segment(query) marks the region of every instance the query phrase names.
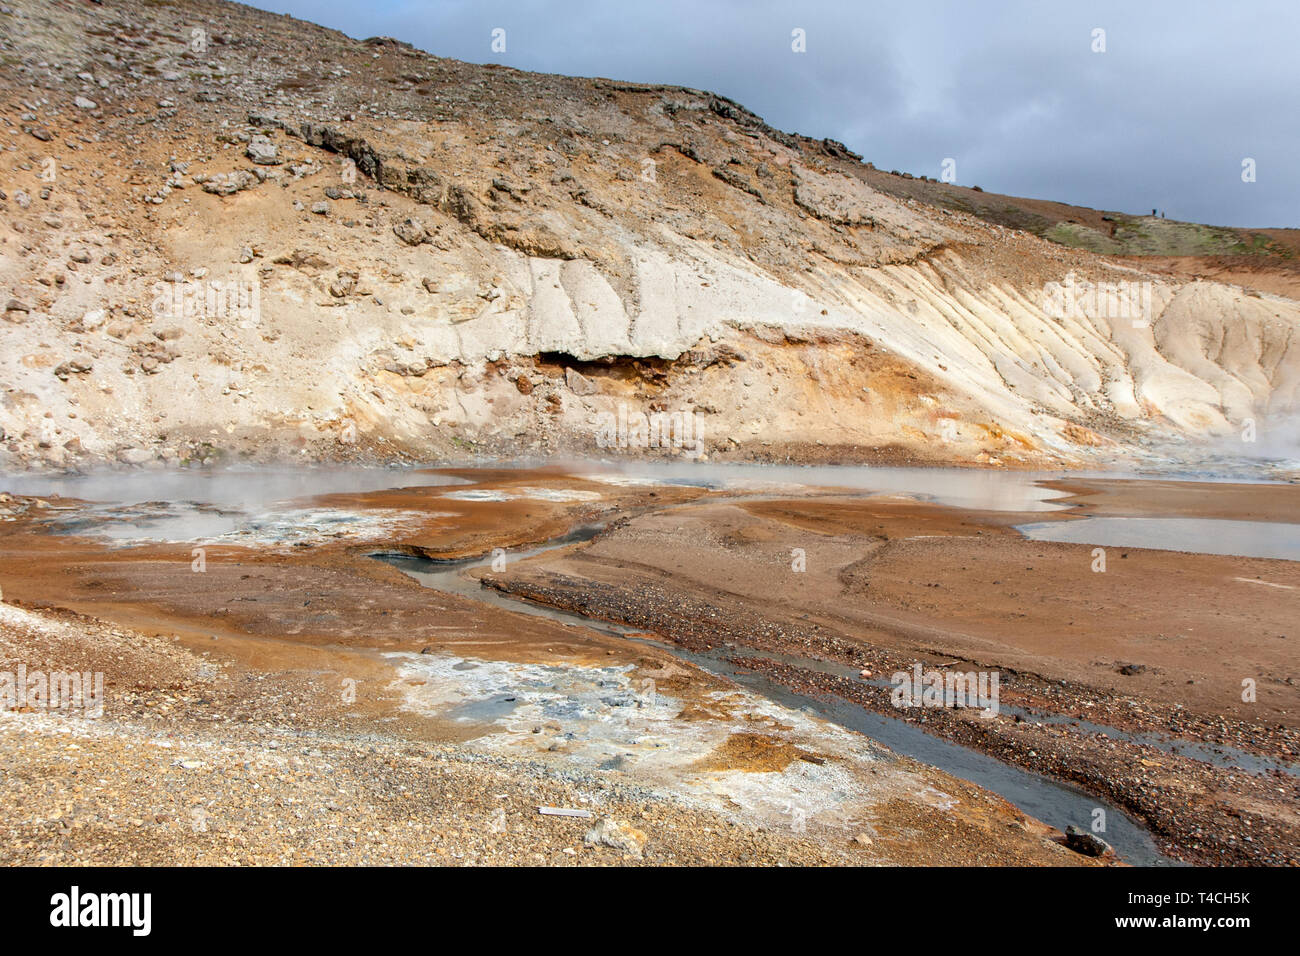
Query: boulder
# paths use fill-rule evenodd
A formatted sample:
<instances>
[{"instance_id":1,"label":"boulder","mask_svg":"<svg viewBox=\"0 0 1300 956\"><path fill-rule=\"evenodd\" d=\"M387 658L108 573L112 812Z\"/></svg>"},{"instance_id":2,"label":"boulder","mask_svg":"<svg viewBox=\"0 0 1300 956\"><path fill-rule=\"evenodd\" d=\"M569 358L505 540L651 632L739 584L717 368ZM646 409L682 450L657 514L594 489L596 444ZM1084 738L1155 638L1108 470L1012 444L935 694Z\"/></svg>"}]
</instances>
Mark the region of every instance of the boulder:
<instances>
[{"instance_id":1,"label":"boulder","mask_svg":"<svg viewBox=\"0 0 1300 956\"><path fill-rule=\"evenodd\" d=\"M609 818L603 818L584 835L584 844L611 847L640 859L647 841L646 834L627 823Z\"/></svg>"},{"instance_id":2,"label":"boulder","mask_svg":"<svg viewBox=\"0 0 1300 956\"><path fill-rule=\"evenodd\" d=\"M279 165L282 161L278 155L277 147L269 138L259 135L254 135L246 149L246 155L253 163L261 165Z\"/></svg>"},{"instance_id":3,"label":"boulder","mask_svg":"<svg viewBox=\"0 0 1300 956\"><path fill-rule=\"evenodd\" d=\"M226 173L216 174L203 180L201 186L204 191L215 195L227 196L255 186L259 181L256 175L245 170L239 170Z\"/></svg>"},{"instance_id":4,"label":"boulder","mask_svg":"<svg viewBox=\"0 0 1300 956\"><path fill-rule=\"evenodd\" d=\"M1065 831L1065 843L1066 847L1082 855L1093 857L1099 857L1112 851L1110 845L1092 833L1076 825L1069 825Z\"/></svg>"},{"instance_id":5,"label":"boulder","mask_svg":"<svg viewBox=\"0 0 1300 956\"><path fill-rule=\"evenodd\" d=\"M151 450L139 448L129 447L118 451L117 456L120 461L127 464L140 465L150 461L154 458L154 454Z\"/></svg>"},{"instance_id":6,"label":"boulder","mask_svg":"<svg viewBox=\"0 0 1300 956\"><path fill-rule=\"evenodd\" d=\"M429 237L427 229L419 219L409 218L393 226L394 235L404 243L411 246L415 246L428 241Z\"/></svg>"}]
</instances>

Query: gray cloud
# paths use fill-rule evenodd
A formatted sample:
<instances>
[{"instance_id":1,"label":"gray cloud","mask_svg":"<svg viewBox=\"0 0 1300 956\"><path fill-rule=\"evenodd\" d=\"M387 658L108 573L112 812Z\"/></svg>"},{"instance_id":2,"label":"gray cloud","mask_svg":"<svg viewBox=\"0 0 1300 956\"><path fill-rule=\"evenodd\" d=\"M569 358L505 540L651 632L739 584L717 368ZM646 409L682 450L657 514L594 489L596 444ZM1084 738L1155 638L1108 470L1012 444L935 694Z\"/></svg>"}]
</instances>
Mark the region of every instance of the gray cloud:
<instances>
[{"instance_id":1,"label":"gray cloud","mask_svg":"<svg viewBox=\"0 0 1300 956\"><path fill-rule=\"evenodd\" d=\"M391 35L438 55L546 72L676 84L719 91L745 105L779 128L841 140L879 166L937 176L944 157L956 159L958 181L996 191L1137 213L1160 207L1172 218L1242 226L1300 226L1300 126L1298 122L1300 6L1292 0L1261 0L1248 4L1165 0L1056 4L1035 0L1011 0L997 5L935 0L924 5L833 0L794 3L771 0L668 0L631 4L602 0L401 2L397 0L277 0L257 5L342 30L352 36ZM507 52L492 54L489 39L494 26L507 29ZM807 31L807 53L792 53L789 34L796 26ZM1241 182L1241 161L1247 156L1257 161L1257 182ZM1106 30L1106 53L1092 52L1092 30Z\"/></svg>"}]
</instances>

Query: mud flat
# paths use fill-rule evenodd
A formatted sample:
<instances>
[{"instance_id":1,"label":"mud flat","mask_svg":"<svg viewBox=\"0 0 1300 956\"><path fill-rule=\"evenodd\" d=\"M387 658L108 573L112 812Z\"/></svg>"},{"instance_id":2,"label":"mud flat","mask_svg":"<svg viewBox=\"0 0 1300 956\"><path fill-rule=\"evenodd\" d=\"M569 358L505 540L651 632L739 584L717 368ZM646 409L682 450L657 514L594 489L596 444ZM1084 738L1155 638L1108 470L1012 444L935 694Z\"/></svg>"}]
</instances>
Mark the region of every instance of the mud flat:
<instances>
[{"instance_id":1,"label":"mud flat","mask_svg":"<svg viewBox=\"0 0 1300 956\"><path fill-rule=\"evenodd\" d=\"M1069 511L1032 512L956 510L906 497L805 497L699 504L626 521L583 547L482 575L485 583L510 594L652 633L695 652L718 653L789 688L916 723L936 735L1080 787L1123 808L1148 825L1167 854L1193 862L1294 864L1299 859L1297 748L1294 624L1300 617L1300 564L1290 560L1132 548L1031 540L1016 529L1027 523L1082 524L1095 512L1171 520L1169 499L1205 503L1215 521L1247 516L1285 537L1300 500L1296 486L1196 482L1120 483L1095 482L1074 488ZM992 720L960 710L892 707L889 676L920 663L927 669L1000 672L1002 708ZM796 548L805 571L794 570Z\"/></svg>"},{"instance_id":2,"label":"mud flat","mask_svg":"<svg viewBox=\"0 0 1300 956\"><path fill-rule=\"evenodd\" d=\"M890 750L869 738L647 643L424 587L374 553L441 562L502 551L509 566L524 545L732 495L697 485L628 482L541 469L402 474L385 489L342 488L296 498L284 490L213 502L188 487L169 500L119 486L111 502L65 497L6 497L0 531L0 634L5 666L104 672L106 695L102 717L21 706L0 716L14 799L3 816L8 859L17 862L283 862L1069 864L1107 863L1065 849L1058 832L991 792ZM589 817L542 816L540 805L587 811Z\"/></svg>"},{"instance_id":3,"label":"mud flat","mask_svg":"<svg viewBox=\"0 0 1300 956\"><path fill-rule=\"evenodd\" d=\"M149 478L20 485L48 495L6 498L0 538L6 664L106 671L105 718L8 712L6 743L42 766L8 816L22 860L291 861L459 860L485 862L1093 863L1062 845L1061 828L1097 824L1125 862L1297 863L1297 702L1288 627L1299 619L1300 564L1289 560L1106 547L1104 571L1091 544L1031 540L1018 528L1128 517L1160 520L1181 494L1177 513L1277 525L1298 512L1295 485L1081 480L893 469L582 467L409 470L271 482L169 476L161 499ZM237 804L230 770L289 752L312 781L338 773L352 780L349 826L368 835L352 844L335 840L340 823L293 803L301 775L247 777L291 803L301 839L253 849L245 827L275 827L273 811ZM891 674L923 668L1000 674L998 711L893 707ZM60 805L39 782L67 770L57 756L68 741L110 776L115 812ZM159 734L227 761L219 780L166 776L151 815L134 810L160 766L145 759ZM226 823L227 844L184 834L187 817L165 801L188 800ZM542 794L594 814L584 827L537 814ZM38 823L61 833L56 851L33 838ZM371 818L388 821L381 837L364 828ZM68 812L88 829L63 833ZM490 765L490 788L474 775Z\"/></svg>"}]
</instances>

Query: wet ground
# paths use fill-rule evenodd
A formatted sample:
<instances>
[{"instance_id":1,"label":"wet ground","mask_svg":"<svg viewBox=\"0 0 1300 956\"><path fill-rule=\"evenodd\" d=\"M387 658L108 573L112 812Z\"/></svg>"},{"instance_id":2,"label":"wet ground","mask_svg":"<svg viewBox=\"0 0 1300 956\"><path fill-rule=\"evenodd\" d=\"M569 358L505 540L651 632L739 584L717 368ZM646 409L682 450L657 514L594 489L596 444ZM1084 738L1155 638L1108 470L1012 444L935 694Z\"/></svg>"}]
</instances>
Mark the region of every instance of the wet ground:
<instances>
[{"instance_id":1,"label":"wet ground","mask_svg":"<svg viewBox=\"0 0 1300 956\"><path fill-rule=\"evenodd\" d=\"M1101 571L1089 532L1070 542L1033 541L1017 528L1073 529L1100 521L1153 521L1175 536L1187 518L1263 526L1272 540L1294 541L1300 489L1293 485L1080 478L936 470L584 464L575 467L108 476L10 481L8 488L45 497L10 500L0 531L0 576L6 600L36 609L62 607L161 635L260 673L306 675L323 703L352 679L356 698L330 720L638 783L691 805L771 830L814 834L883 862L1083 861L1049 840L1071 823L1098 832L1127 862L1297 862L1295 634L1300 563L1254 554L1253 537L1228 555L1155 550L1175 539L1153 534L1145 547L1106 540ZM903 709L891 705L889 674L923 666L1002 673L1001 713L990 721L960 709ZM1254 681L1254 700L1243 700L1242 680Z\"/></svg>"}]
</instances>

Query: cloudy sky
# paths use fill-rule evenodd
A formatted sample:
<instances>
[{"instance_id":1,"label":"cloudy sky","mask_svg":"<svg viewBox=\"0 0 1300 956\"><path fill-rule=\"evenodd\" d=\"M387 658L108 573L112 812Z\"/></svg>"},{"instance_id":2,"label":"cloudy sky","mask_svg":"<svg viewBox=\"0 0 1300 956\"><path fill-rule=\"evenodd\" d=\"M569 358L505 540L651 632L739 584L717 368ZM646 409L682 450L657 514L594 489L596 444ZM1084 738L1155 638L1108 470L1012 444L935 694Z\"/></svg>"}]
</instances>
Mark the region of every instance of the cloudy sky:
<instances>
[{"instance_id":1,"label":"cloudy sky","mask_svg":"<svg viewBox=\"0 0 1300 956\"><path fill-rule=\"evenodd\" d=\"M680 85L716 91L737 100L780 129L841 140L878 166L938 177L944 158L955 159L957 182L991 190L1141 214L1160 207L1170 218L1240 226L1300 226L1300 4L1294 0L1248 0L1230 3L1177 0L1058 2L1051 0L992 2L869 0L563 0L258 0L255 6L328 25L358 38L388 34L435 54L538 71ZM506 30L506 52L492 52L492 30ZM792 30L804 30L806 53L792 51ZM1254 159L1255 182L1242 182L1245 159ZM1095 52L1097 29L1104 30L1104 52Z\"/></svg>"}]
</instances>

